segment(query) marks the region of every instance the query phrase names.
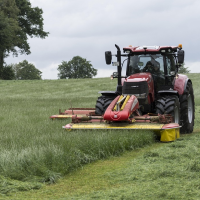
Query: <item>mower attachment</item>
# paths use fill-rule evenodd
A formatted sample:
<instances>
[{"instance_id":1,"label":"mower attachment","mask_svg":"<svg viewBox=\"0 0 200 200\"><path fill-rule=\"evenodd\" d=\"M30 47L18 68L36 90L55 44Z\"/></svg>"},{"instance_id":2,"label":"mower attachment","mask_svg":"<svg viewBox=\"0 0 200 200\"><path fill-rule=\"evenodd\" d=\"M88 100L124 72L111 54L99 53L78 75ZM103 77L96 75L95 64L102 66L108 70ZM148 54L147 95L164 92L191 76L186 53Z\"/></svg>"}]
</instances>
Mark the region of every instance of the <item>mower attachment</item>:
<instances>
[{"instance_id":1,"label":"mower attachment","mask_svg":"<svg viewBox=\"0 0 200 200\"><path fill-rule=\"evenodd\" d=\"M158 114L153 114L149 113L145 115L141 115L139 111L139 103L137 99L134 95L124 95L120 96L117 96L111 103L106 110L104 115L100 116L95 114L95 110L92 108L73 108L66 110L63 114L60 110L58 115L53 115L49 118L54 119L58 119L71 118L72 122L62 127L67 130L76 129L134 129L151 130L155 132L160 137L160 141L165 142L173 141L180 137L180 128L179 124L173 122L173 116L166 114L162 115Z\"/></svg>"}]
</instances>

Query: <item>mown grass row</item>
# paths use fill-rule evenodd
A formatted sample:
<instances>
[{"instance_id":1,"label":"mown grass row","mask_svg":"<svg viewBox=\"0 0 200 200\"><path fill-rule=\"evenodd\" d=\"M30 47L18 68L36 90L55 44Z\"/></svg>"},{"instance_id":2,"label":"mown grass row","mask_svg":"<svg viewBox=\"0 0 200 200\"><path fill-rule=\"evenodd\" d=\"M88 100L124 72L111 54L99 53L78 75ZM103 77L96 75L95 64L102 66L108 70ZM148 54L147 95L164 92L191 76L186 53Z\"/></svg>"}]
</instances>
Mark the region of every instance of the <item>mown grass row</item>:
<instances>
[{"instance_id":1,"label":"mown grass row","mask_svg":"<svg viewBox=\"0 0 200 200\"><path fill-rule=\"evenodd\" d=\"M200 133L197 133L190 136L183 137L174 142L163 145L161 147L150 150L143 153L137 157L125 163L124 168L119 170L115 170L112 172L104 174L104 178L112 183L108 187L103 190L92 191L87 193L73 193L65 199L114 199L118 200L123 199L153 199L195 199L193 200L200 199L200 147L199 141L200 139Z\"/></svg>"},{"instance_id":2,"label":"mown grass row","mask_svg":"<svg viewBox=\"0 0 200 200\"><path fill-rule=\"evenodd\" d=\"M95 105L99 90L111 90L116 88L115 82L111 82L110 79L86 79L84 80L31 81L0 81L1 96L0 117L0 192L7 195L10 191L36 189L41 187L43 182L53 183L59 178L73 170L75 170L83 165L97 160L119 155L125 151L135 149L154 142L154 135L150 132L139 131L103 130L93 130L89 131L83 130L69 132L61 128L70 121L68 120L49 120L50 116L58 113L59 108L66 109L72 106L75 107L94 107Z\"/></svg>"}]
</instances>

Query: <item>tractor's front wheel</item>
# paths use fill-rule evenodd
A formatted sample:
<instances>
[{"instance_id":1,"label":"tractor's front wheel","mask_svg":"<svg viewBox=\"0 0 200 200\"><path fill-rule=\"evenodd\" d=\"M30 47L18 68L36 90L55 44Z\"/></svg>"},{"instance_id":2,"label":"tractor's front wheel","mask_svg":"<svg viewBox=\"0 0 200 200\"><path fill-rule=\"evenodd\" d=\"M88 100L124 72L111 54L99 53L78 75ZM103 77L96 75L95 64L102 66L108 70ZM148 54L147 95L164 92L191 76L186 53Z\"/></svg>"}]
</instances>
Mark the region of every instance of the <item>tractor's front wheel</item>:
<instances>
[{"instance_id":1,"label":"tractor's front wheel","mask_svg":"<svg viewBox=\"0 0 200 200\"><path fill-rule=\"evenodd\" d=\"M193 131L194 122L195 114L194 97L193 89L192 84L191 82L188 82L185 90L183 94L183 95L180 96L181 114L181 124L182 126L180 130L181 130L181 133L192 133Z\"/></svg>"},{"instance_id":2,"label":"tractor's front wheel","mask_svg":"<svg viewBox=\"0 0 200 200\"><path fill-rule=\"evenodd\" d=\"M103 96L98 97L95 108L95 114L102 115L104 114L107 108L110 104L115 98L115 96L107 96L101 95Z\"/></svg>"},{"instance_id":3,"label":"tractor's front wheel","mask_svg":"<svg viewBox=\"0 0 200 200\"><path fill-rule=\"evenodd\" d=\"M172 121L175 123L180 124L180 107L179 98L177 96L173 95L169 96L163 96L157 100L156 105L156 113L163 114L171 114L174 120Z\"/></svg>"}]
</instances>

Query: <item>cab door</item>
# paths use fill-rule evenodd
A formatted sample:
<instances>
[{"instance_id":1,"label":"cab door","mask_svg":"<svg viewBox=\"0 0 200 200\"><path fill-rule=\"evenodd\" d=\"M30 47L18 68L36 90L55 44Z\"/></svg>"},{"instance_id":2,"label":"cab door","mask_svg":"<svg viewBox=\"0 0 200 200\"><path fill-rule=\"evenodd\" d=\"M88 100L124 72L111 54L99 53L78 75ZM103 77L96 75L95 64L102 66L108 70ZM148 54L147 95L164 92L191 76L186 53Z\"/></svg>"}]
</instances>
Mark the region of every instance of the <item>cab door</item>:
<instances>
[{"instance_id":1,"label":"cab door","mask_svg":"<svg viewBox=\"0 0 200 200\"><path fill-rule=\"evenodd\" d=\"M175 59L174 56L169 54L170 55L165 55L164 59L165 61L165 81L166 89L174 88L173 87L173 82L176 69L175 63Z\"/></svg>"}]
</instances>

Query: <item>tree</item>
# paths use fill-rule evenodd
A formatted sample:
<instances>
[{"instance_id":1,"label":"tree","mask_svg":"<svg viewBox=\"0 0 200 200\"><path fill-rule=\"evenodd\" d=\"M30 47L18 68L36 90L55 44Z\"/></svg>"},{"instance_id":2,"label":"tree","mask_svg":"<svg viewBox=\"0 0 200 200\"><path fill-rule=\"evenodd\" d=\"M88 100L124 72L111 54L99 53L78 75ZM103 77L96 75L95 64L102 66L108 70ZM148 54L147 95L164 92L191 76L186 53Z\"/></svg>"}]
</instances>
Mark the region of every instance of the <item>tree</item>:
<instances>
[{"instance_id":1,"label":"tree","mask_svg":"<svg viewBox=\"0 0 200 200\"><path fill-rule=\"evenodd\" d=\"M17 43L18 40L16 36L17 34L20 30L19 25L18 27L17 16L19 11L16 5L14 0L0 0L0 78L3 78L3 67L4 59L7 55L7 52L12 51L13 47L13 43Z\"/></svg>"},{"instance_id":2,"label":"tree","mask_svg":"<svg viewBox=\"0 0 200 200\"><path fill-rule=\"evenodd\" d=\"M17 57L18 53L25 54L23 53L30 54L30 47L28 43L28 36L32 38L33 36L43 38L47 37L49 33L43 30L43 20L42 16L43 10L37 7L31 7L31 4L29 0L0 0L0 78L4 77L3 76L3 67L4 59L11 51Z\"/></svg>"},{"instance_id":3,"label":"tree","mask_svg":"<svg viewBox=\"0 0 200 200\"><path fill-rule=\"evenodd\" d=\"M14 71L12 67L12 63L11 65L6 65L3 69L3 77L1 77L5 80L11 80L15 79L15 76Z\"/></svg>"},{"instance_id":4,"label":"tree","mask_svg":"<svg viewBox=\"0 0 200 200\"><path fill-rule=\"evenodd\" d=\"M182 74L181 73L183 74L191 72L190 71L187 66L186 68L184 63L179 69L178 72L178 73Z\"/></svg>"},{"instance_id":5,"label":"tree","mask_svg":"<svg viewBox=\"0 0 200 200\"><path fill-rule=\"evenodd\" d=\"M29 61L25 60L21 62L18 62L20 63L12 66L14 71L15 77L15 79L22 80L36 80L34 79L40 80L41 78L41 76L42 72L36 68L33 64L27 62Z\"/></svg>"},{"instance_id":6,"label":"tree","mask_svg":"<svg viewBox=\"0 0 200 200\"><path fill-rule=\"evenodd\" d=\"M62 79L71 78L91 78L96 75L97 75L97 69L95 69L93 68L91 63L85 59L79 56L75 56L69 62L65 61L61 61L63 62L58 66L59 75L58 73L58 78Z\"/></svg>"}]
</instances>

